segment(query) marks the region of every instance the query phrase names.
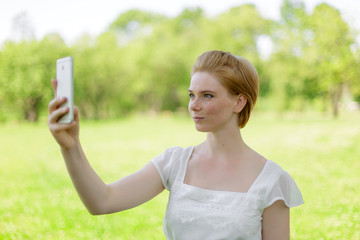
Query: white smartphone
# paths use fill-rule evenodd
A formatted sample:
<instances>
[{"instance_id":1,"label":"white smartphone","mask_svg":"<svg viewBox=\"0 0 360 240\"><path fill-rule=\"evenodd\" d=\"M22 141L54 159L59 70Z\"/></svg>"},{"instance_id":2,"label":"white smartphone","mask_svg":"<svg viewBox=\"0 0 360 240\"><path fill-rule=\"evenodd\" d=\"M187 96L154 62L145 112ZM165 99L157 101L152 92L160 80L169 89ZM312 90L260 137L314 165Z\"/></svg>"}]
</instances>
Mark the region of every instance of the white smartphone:
<instances>
[{"instance_id":1,"label":"white smartphone","mask_svg":"<svg viewBox=\"0 0 360 240\"><path fill-rule=\"evenodd\" d=\"M67 57L61 58L56 61L56 68L57 90L57 97L66 97L67 101L60 107L69 107L69 112L61 117L58 121L58 123L70 123L73 121L74 115L74 92L73 69L73 58L71 56Z\"/></svg>"}]
</instances>

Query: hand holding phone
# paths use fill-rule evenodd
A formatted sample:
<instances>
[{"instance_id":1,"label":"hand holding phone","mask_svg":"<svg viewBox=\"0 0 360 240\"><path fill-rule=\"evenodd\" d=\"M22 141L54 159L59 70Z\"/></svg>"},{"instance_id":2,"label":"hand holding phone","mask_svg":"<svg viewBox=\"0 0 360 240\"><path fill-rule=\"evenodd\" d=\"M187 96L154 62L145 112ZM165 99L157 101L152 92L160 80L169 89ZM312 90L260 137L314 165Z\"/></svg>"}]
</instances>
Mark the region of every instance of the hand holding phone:
<instances>
[{"instance_id":1,"label":"hand holding phone","mask_svg":"<svg viewBox=\"0 0 360 240\"><path fill-rule=\"evenodd\" d=\"M56 72L57 86L56 93L57 97L65 97L67 101L60 107L68 107L69 111L58 120L58 123L71 123L74 119L74 92L73 69L73 58L71 56L58 59L56 63Z\"/></svg>"}]
</instances>

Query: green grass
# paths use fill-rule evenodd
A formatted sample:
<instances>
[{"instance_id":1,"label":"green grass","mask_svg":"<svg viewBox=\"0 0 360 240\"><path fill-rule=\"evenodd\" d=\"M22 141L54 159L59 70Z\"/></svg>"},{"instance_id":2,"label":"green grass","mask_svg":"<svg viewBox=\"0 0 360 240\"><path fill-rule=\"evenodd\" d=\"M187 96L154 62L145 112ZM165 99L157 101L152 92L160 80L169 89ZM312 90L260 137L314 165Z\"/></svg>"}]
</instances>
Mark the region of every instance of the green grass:
<instances>
[{"instance_id":1,"label":"green grass","mask_svg":"<svg viewBox=\"0 0 360 240\"><path fill-rule=\"evenodd\" d=\"M36 125L20 124L0 125L0 239L163 239L162 222L168 195L165 191L156 198L141 206L124 212L102 216L91 216L85 209L75 191L68 176L58 147L52 138L45 122ZM246 128L242 131L245 141L264 156L278 163L291 174L296 181L303 194L305 205L291 209L291 239L360 239L360 115L348 115L336 120L315 116L301 117L294 115L280 120L266 115L255 114ZM188 118L169 116L156 117L139 116L117 121L87 122L81 124L81 140L90 162L105 182L112 182L138 169L169 146L185 146L197 144L204 139L204 135L195 131L192 123Z\"/></svg>"}]
</instances>

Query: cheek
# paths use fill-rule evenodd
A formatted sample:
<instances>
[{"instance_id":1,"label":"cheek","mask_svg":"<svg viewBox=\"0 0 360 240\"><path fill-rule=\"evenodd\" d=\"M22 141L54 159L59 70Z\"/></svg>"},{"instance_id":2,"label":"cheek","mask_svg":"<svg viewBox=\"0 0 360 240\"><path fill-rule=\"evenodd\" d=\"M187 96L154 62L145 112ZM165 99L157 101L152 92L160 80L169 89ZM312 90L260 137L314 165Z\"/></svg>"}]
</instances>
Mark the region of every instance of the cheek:
<instances>
[{"instance_id":1,"label":"cheek","mask_svg":"<svg viewBox=\"0 0 360 240\"><path fill-rule=\"evenodd\" d=\"M224 102L220 102L215 106L209 107L209 112L211 112L211 114L218 118L227 118L231 116L234 112L233 106L228 102L226 101L222 101Z\"/></svg>"},{"instance_id":2,"label":"cheek","mask_svg":"<svg viewBox=\"0 0 360 240\"><path fill-rule=\"evenodd\" d=\"M228 107L222 103L216 103L218 104L214 105L209 104L206 109L206 111L207 113L212 115L217 118L220 117L224 116L224 114L226 114Z\"/></svg>"}]
</instances>

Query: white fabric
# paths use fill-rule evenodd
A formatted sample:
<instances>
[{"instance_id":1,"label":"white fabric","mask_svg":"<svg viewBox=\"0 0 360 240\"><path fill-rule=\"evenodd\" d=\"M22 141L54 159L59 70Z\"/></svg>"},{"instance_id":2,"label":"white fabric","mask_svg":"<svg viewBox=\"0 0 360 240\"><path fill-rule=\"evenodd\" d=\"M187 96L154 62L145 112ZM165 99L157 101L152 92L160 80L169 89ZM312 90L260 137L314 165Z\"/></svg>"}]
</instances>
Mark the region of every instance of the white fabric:
<instances>
[{"instance_id":1,"label":"white fabric","mask_svg":"<svg viewBox=\"0 0 360 240\"><path fill-rule=\"evenodd\" d=\"M170 191L169 200L166 211L163 224L165 236L169 240L218 240L223 239L230 240L234 239L261 240L261 222L264 209L278 200L283 200L288 207L292 207L297 206L303 203L303 198L296 184L290 175L274 162L268 160L260 174L250 188L247 193L220 191L208 190L185 184L184 181L188 161L194 149L193 146L187 148L175 147L169 148L163 153L152 160L160 175L163 184L166 189Z\"/></svg>"}]
</instances>

